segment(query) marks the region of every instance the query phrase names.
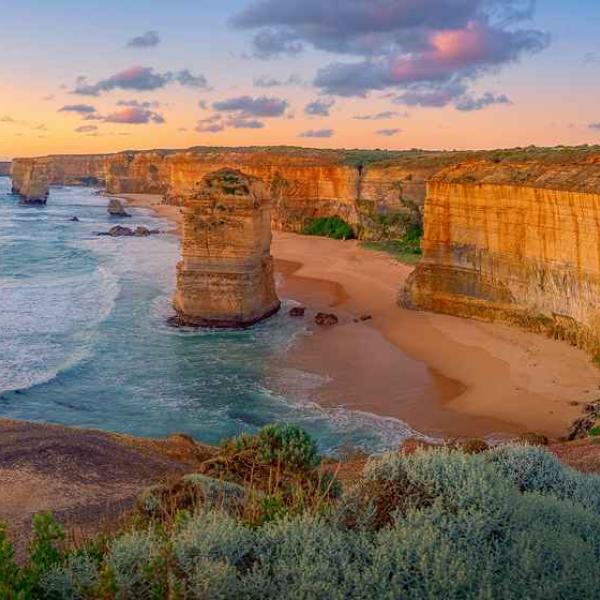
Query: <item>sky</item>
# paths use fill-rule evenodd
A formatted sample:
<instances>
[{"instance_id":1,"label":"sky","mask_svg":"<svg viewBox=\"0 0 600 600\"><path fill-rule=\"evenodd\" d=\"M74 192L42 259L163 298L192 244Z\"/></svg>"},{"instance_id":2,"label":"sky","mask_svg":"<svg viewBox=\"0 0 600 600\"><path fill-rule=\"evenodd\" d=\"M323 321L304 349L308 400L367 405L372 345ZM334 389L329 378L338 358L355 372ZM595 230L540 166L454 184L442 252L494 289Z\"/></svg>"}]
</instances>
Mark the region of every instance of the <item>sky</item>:
<instances>
[{"instance_id":1,"label":"sky","mask_svg":"<svg viewBox=\"0 0 600 600\"><path fill-rule=\"evenodd\" d=\"M0 0L0 159L56 153L99 153L129 149L180 148L195 146L295 145L311 147L465 149L544 145L600 143L600 2L596 0L241 0L18 0Z\"/></svg>"}]
</instances>

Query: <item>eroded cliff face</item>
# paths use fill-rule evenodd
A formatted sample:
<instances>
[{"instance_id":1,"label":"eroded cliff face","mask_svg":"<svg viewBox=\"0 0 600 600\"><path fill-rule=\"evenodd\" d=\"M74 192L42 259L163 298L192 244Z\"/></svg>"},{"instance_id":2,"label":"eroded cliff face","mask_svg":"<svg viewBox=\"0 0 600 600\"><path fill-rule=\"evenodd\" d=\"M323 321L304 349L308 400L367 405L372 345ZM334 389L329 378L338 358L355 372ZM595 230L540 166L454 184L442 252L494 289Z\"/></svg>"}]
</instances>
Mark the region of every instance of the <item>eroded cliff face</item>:
<instances>
[{"instance_id":1,"label":"eroded cliff face","mask_svg":"<svg viewBox=\"0 0 600 600\"><path fill-rule=\"evenodd\" d=\"M272 198L273 228L299 232L312 218L338 216L350 223L362 239L387 239L401 233L407 218L419 213L425 194L425 181L449 160L457 161L459 156L451 153L401 153L381 161L363 160L361 151L312 150L299 148L196 148L182 151L162 150L118 153L113 155L87 156L54 156L31 159L16 159L13 178L15 192L27 195L29 186L104 183L108 193L147 193L163 195L167 203L179 205L200 186L205 175L223 168L237 168L262 180L270 191Z\"/></svg>"},{"instance_id":2,"label":"eroded cliff face","mask_svg":"<svg viewBox=\"0 0 600 600\"><path fill-rule=\"evenodd\" d=\"M593 158L583 163L555 165L533 164L500 165L483 162L460 165L440 173L429 182L424 217L423 258L400 295L400 303L407 307L515 324L564 339L595 354L600 353L600 160Z\"/></svg>"},{"instance_id":3,"label":"eroded cliff face","mask_svg":"<svg viewBox=\"0 0 600 600\"><path fill-rule=\"evenodd\" d=\"M52 156L29 158L18 158L13 161L11 170L12 182L12 191L22 197L24 201L44 201L48 198L50 185L104 185L108 155L56 155Z\"/></svg>"},{"instance_id":4,"label":"eroded cliff face","mask_svg":"<svg viewBox=\"0 0 600 600\"><path fill-rule=\"evenodd\" d=\"M177 286L174 304L177 316L171 323L181 326L210 327L247 327L275 313L281 306L275 290L273 258L270 253L271 237L271 203L269 191L260 180L232 169L224 169L205 175L200 186L183 201L182 257L177 269Z\"/></svg>"}]
</instances>

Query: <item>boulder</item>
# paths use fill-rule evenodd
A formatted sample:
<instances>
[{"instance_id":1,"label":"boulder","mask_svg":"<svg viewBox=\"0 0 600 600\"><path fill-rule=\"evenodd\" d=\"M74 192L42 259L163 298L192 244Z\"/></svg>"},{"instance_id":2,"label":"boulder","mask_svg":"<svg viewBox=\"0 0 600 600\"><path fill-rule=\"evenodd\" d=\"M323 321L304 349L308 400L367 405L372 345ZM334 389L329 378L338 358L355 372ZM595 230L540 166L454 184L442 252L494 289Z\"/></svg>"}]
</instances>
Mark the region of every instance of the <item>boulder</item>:
<instances>
[{"instance_id":1,"label":"boulder","mask_svg":"<svg viewBox=\"0 0 600 600\"><path fill-rule=\"evenodd\" d=\"M289 311L289 316L294 317L303 317L305 316L306 308L301 306L295 306L297 307L292 307Z\"/></svg>"},{"instance_id":2,"label":"boulder","mask_svg":"<svg viewBox=\"0 0 600 600\"><path fill-rule=\"evenodd\" d=\"M127 227L119 226L114 226L107 232L103 232L96 234L99 236L122 237L127 237L135 235L133 230Z\"/></svg>"},{"instance_id":3,"label":"boulder","mask_svg":"<svg viewBox=\"0 0 600 600\"><path fill-rule=\"evenodd\" d=\"M161 232L158 230L151 230L143 226L138 226L135 230L134 235L138 237L146 237L152 235L158 234Z\"/></svg>"},{"instance_id":4,"label":"boulder","mask_svg":"<svg viewBox=\"0 0 600 600\"><path fill-rule=\"evenodd\" d=\"M334 314L322 313L318 313L315 317L315 323L320 326L329 327L336 325L339 321L338 317Z\"/></svg>"},{"instance_id":5,"label":"boulder","mask_svg":"<svg viewBox=\"0 0 600 600\"><path fill-rule=\"evenodd\" d=\"M131 215L127 213L121 201L116 198L111 198L108 205L107 210L110 215L116 217L130 217Z\"/></svg>"}]
</instances>

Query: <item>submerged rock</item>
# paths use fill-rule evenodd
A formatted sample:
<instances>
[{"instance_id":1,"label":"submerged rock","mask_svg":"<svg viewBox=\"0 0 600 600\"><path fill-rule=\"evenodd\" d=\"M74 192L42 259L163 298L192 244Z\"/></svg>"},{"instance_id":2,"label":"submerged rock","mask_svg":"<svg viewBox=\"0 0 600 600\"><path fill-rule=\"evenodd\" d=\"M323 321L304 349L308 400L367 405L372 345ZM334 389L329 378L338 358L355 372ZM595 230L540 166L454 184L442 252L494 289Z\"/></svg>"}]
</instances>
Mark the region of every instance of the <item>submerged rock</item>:
<instances>
[{"instance_id":1,"label":"submerged rock","mask_svg":"<svg viewBox=\"0 0 600 600\"><path fill-rule=\"evenodd\" d=\"M334 314L322 313L318 313L315 318L315 323L320 326L329 327L336 325L339 321L338 317Z\"/></svg>"},{"instance_id":2,"label":"submerged rock","mask_svg":"<svg viewBox=\"0 0 600 600\"><path fill-rule=\"evenodd\" d=\"M107 209L108 213L112 216L119 217L130 217L131 215L127 213L121 201L116 198L111 198L108 205Z\"/></svg>"},{"instance_id":3,"label":"submerged rock","mask_svg":"<svg viewBox=\"0 0 600 600\"><path fill-rule=\"evenodd\" d=\"M294 317L303 317L305 316L306 308L301 306L296 306L298 307L294 307L289 310L289 316Z\"/></svg>"},{"instance_id":4,"label":"submerged rock","mask_svg":"<svg viewBox=\"0 0 600 600\"><path fill-rule=\"evenodd\" d=\"M79 218L77 216L73 216L70 220L72 222L79 222Z\"/></svg>"}]
</instances>

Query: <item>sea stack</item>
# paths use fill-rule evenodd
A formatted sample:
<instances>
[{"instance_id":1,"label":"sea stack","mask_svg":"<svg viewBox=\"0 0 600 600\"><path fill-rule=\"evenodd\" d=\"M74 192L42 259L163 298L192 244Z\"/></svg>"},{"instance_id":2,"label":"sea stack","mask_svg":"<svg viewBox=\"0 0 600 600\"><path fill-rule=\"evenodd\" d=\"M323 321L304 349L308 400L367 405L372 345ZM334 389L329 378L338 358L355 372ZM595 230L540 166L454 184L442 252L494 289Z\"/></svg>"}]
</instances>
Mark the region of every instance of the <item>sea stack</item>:
<instances>
[{"instance_id":1,"label":"sea stack","mask_svg":"<svg viewBox=\"0 0 600 600\"><path fill-rule=\"evenodd\" d=\"M227 328L242 328L250 326L276 313L281 306L275 290L273 260L270 252L271 238L271 198L266 186L260 180L233 169L222 169L205 176L194 193L183 202L182 257L177 269L177 289L173 304L177 313L170 323L180 326Z\"/></svg>"}]
</instances>

